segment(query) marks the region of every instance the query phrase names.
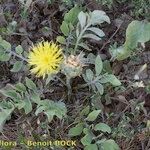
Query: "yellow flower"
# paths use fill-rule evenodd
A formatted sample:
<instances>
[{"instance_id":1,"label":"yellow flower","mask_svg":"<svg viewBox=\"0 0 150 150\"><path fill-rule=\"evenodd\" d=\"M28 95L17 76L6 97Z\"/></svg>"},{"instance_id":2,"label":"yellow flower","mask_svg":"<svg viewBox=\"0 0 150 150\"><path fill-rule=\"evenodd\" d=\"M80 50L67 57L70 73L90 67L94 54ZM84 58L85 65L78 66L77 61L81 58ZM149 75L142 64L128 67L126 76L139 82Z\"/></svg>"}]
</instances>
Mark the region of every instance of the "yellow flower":
<instances>
[{"instance_id":1,"label":"yellow flower","mask_svg":"<svg viewBox=\"0 0 150 150\"><path fill-rule=\"evenodd\" d=\"M41 77L45 78L46 75L50 74L54 74L58 72L60 68L60 64L62 63L63 59L62 49L60 48L59 47L59 46L52 42L41 42L35 46L34 45L29 53L28 60L29 65L32 67L31 72L31 73L36 74L37 77Z\"/></svg>"}]
</instances>

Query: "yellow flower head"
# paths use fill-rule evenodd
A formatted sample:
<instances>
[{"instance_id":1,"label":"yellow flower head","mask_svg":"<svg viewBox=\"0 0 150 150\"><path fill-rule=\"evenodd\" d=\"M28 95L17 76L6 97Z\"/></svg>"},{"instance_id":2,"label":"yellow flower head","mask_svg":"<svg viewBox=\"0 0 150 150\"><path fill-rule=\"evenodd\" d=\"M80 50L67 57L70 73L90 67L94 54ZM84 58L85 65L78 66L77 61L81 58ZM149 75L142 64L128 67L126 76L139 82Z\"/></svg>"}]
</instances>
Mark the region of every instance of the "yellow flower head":
<instances>
[{"instance_id":1,"label":"yellow flower head","mask_svg":"<svg viewBox=\"0 0 150 150\"><path fill-rule=\"evenodd\" d=\"M36 74L37 77L41 77L46 78L44 77L48 74L54 74L58 72L60 68L60 64L62 63L63 59L62 49L59 48L59 46L52 42L41 42L35 46L33 46L29 54L28 58L28 62L31 67L32 65L31 73Z\"/></svg>"}]
</instances>

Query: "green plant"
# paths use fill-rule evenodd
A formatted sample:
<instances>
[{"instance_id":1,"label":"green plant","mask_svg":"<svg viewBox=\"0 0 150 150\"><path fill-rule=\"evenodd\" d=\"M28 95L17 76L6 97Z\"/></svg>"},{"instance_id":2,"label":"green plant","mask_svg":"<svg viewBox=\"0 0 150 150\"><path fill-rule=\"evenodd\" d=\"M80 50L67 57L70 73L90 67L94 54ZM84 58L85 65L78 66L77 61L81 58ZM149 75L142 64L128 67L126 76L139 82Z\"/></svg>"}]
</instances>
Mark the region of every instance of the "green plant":
<instances>
[{"instance_id":1,"label":"green plant","mask_svg":"<svg viewBox=\"0 0 150 150\"><path fill-rule=\"evenodd\" d=\"M121 138L126 138L131 139L133 136L135 132L136 131L132 129L130 124L131 120L128 116L124 115L123 114L121 121L120 119L119 123L116 128L114 128L112 136L114 137Z\"/></svg>"},{"instance_id":2,"label":"green plant","mask_svg":"<svg viewBox=\"0 0 150 150\"><path fill-rule=\"evenodd\" d=\"M83 145L85 150L92 150L90 149L96 150L100 149L105 150L109 150L107 149L114 150L119 150L119 148L117 144L116 144L114 140L110 139L106 139L105 135L110 134L112 132L110 127L106 124L101 122L97 123L94 121L97 119L101 112L101 110L92 110L90 113L90 108L91 107L87 106L79 113L79 117L74 121L75 126L70 129L68 135L71 137L81 136L82 137L80 140L82 144Z\"/></svg>"},{"instance_id":3,"label":"green plant","mask_svg":"<svg viewBox=\"0 0 150 150\"><path fill-rule=\"evenodd\" d=\"M140 17L148 19L149 21L150 17L149 19L149 15L148 13L150 9L149 10L150 1L148 0L147 1L143 0L131 0L129 5L128 4L129 1L127 0L96 0L97 3L102 5L105 6L106 6L110 9L112 9L112 7L116 7L117 6L119 7L123 5L125 6L129 6L129 8L131 7L130 12L129 12L131 16L137 19L138 19L142 18Z\"/></svg>"},{"instance_id":4,"label":"green plant","mask_svg":"<svg viewBox=\"0 0 150 150\"><path fill-rule=\"evenodd\" d=\"M121 84L121 83L113 74L105 73L102 74L103 66L102 60L101 60L100 56L97 56L95 60L95 71L94 73L91 69L87 69L85 74L83 74L83 79L84 77L85 82L88 82L80 87L84 87L89 86L90 90L92 87L92 89L96 94L97 92L101 95L105 94L104 93L104 84L109 83L113 85L114 86L120 86Z\"/></svg>"},{"instance_id":5,"label":"green plant","mask_svg":"<svg viewBox=\"0 0 150 150\"><path fill-rule=\"evenodd\" d=\"M82 57L77 59L77 56L74 56L80 51L81 47L82 49L91 50L88 46L86 41L84 40L88 38L99 41L105 35L103 31L97 27L100 25L104 22L110 23L110 19L109 18L106 14L105 12L97 10L94 11L89 13L84 13L82 10L79 14L79 7L76 6L70 10L65 16L61 26L60 28L64 36L58 36L57 39L58 42L64 45L65 52L71 54L75 55L73 56L72 55L67 58L66 57L66 62L67 63L63 64L62 69L64 75L65 73L67 80L66 79L69 93L67 94L71 93L71 78L75 78L77 76L81 75L82 73L83 68L86 63L83 63L83 59L84 59L85 62L89 60L84 58L83 57L84 53ZM84 75L84 80L88 83L82 86L84 87L88 85L88 86L92 86L93 90L96 91L96 88L100 93L102 96L103 94L104 89L101 83L107 83L109 82L113 84L111 85L120 85L120 83L114 75L105 73L107 74L100 75L103 68L102 62L100 57L98 55L95 62L95 69L96 73L95 76L91 69L86 70L86 75ZM77 18L78 19L78 23L76 29L74 27L77 22ZM77 65L75 66L71 65L74 64L73 63ZM74 59L71 59L71 57L74 57ZM72 62L70 63L72 64L68 63L67 62ZM87 75L87 80L86 78Z\"/></svg>"},{"instance_id":6,"label":"green plant","mask_svg":"<svg viewBox=\"0 0 150 150\"><path fill-rule=\"evenodd\" d=\"M90 50L87 45L83 42L82 42L84 38L88 38L93 39L97 41L101 40L103 36L105 36L104 32L100 29L95 25L99 25L103 23L104 22L110 23L110 19L109 18L106 14L105 12L97 10L96 10L92 12L88 14L89 13L85 13L81 11L78 16L79 24L77 25L76 32L76 39L77 37L73 53L77 53L76 52L79 46L80 47L81 47L85 49Z\"/></svg>"},{"instance_id":7,"label":"green plant","mask_svg":"<svg viewBox=\"0 0 150 150\"><path fill-rule=\"evenodd\" d=\"M61 43L66 45L65 51L70 53L72 54L76 54L78 50L82 48L82 49L91 50L85 42L85 39L89 38L97 41L101 40L105 35L103 31L96 26L99 25L103 23L104 22L110 23L110 19L109 18L104 11L96 10L92 12L88 13L80 12L79 14L79 9L77 6L73 8L65 15L64 20L60 28L64 36L61 36L57 37L57 41ZM77 21L78 18L78 22L79 21L75 30L74 26Z\"/></svg>"},{"instance_id":8,"label":"green plant","mask_svg":"<svg viewBox=\"0 0 150 150\"><path fill-rule=\"evenodd\" d=\"M63 34L63 36L59 36L58 35L57 40L61 45L62 43L65 47L65 52L68 53L70 51L72 42L74 40L74 36L73 33L74 35L75 25L76 25L78 20L77 17L79 13L81 10L82 9L78 6L76 6L72 8L69 12L65 14L64 19L60 27L60 29Z\"/></svg>"},{"instance_id":9,"label":"green plant","mask_svg":"<svg viewBox=\"0 0 150 150\"><path fill-rule=\"evenodd\" d=\"M121 85L121 82L106 68L99 55L93 55L86 50L92 50L88 43L90 39L100 41L105 35L103 31L99 27L103 22L110 23L110 20L104 11L96 10L92 12L83 12L81 7L75 5L69 12L65 14L64 19L60 27L63 36L57 36L57 40L62 46L64 59L60 67L60 71L58 75L54 74L50 74L47 70L43 79L39 78L35 80L35 76L29 75L29 70L36 68L35 72L39 73L39 66L42 70L45 63L49 68L49 63L54 63L53 58L47 59L49 52L48 41L45 46L46 48L46 53L41 41L42 48L40 48L41 52L45 51L42 57L38 47L35 51L38 53L38 57L31 57L30 61L34 62L32 67L29 68L29 54L19 45L16 47L12 47L10 43L0 38L0 61L7 64L13 74L22 72L25 73L15 84L8 85L2 89L0 91L2 98L0 105L0 111L3 112L0 116L0 121L1 131L5 122L10 119L11 115L15 112L19 112L25 116L29 114L40 117L40 114L45 114L48 125L56 117L62 120L64 118L62 122L62 126L69 123L71 118L67 118L66 124L64 122L67 112L66 103L74 102L72 96L75 88L78 90L78 84L76 88L71 82L77 78L75 77L81 77L82 83L80 88L90 87L88 88L92 91L90 97L96 94L100 97L104 94L106 87L112 85L113 87ZM116 150L120 149L113 139L110 138L111 128L106 124L97 120L98 116L101 112L101 110L89 106L93 105L91 101L88 107L83 110L79 116L81 120L75 119L76 127L69 131L69 136L80 135L81 137L81 142L85 149L100 149L107 150L109 149ZM52 101L49 95L57 86L63 90L63 94L58 100ZM53 44L51 47L53 55L58 59L59 53L58 45L56 45L56 51L53 50L54 46ZM33 52L31 56L35 56L35 52ZM45 62L39 63L39 59ZM67 101L66 96L67 94L69 101ZM67 92L63 89L67 87ZM95 68L93 70L92 68L94 64ZM61 130L57 129L58 133ZM59 66L58 61L56 65ZM66 102L62 102L64 99Z\"/></svg>"},{"instance_id":10,"label":"green plant","mask_svg":"<svg viewBox=\"0 0 150 150\"><path fill-rule=\"evenodd\" d=\"M25 57L27 57L27 53L23 51L23 47L22 49L21 45L19 45L14 49L12 49L12 47L10 43L2 39L2 37L0 37L0 61L5 62L10 61L10 64L13 64L13 66L11 70L13 72L19 72L22 68L23 70L23 64L28 61L27 60ZM16 60L14 64L13 59L15 59ZM17 59L19 58L20 60Z\"/></svg>"},{"instance_id":11,"label":"green plant","mask_svg":"<svg viewBox=\"0 0 150 150\"><path fill-rule=\"evenodd\" d=\"M21 15L22 19L26 19L28 15L28 10L32 3L32 0L19 0L20 3L22 8L21 13Z\"/></svg>"},{"instance_id":12,"label":"green plant","mask_svg":"<svg viewBox=\"0 0 150 150\"><path fill-rule=\"evenodd\" d=\"M96 2L100 3L102 5L109 6L107 7L111 8L114 2L114 0L96 0Z\"/></svg>"},{"instance_id":13,"label":"green plant","mask_svg":"<svg viewBox=\"0 0 150 150\"><path fill-rule=\"evenodd\" d=\"M110 49L110 52L113 58L115 58L119 60L122 60L130 56L132 52L134 52L137 48L139 42L143 47L145 47L144 44L148 41L150 40L150 23L145 21L140 21L134 20L136 21L133 21L129 24L127 29L126 32L126 39L124 44L122 44L124 45L117 48L114 48Z\"/></svg>"},{"instance_id":14,"label":"green plant","mask_svg":"<svg viewBox=\"0 0 150 150\"><path fill-rule=\"evenodd\" d=\"M148 0L147 1L143 0L132 0L131 3L130 3L133 8L131 11L131 15L137 18L139 18L143 17L149 20L150 19L148 13L150 9L149 7L150 3L150 1ZM128 1L126 0L123 1L126 3L128 3Z\"/></svg>"},{"instance_id":15,"label":"green plant","mask_svg":"<svg viewBox=\"0 0 150 150\"><path fill-rule=\"evenodd\" d=\"M0 93L4 95L3 101L1 101L0 106L1 113L0 114L0 129L2 130L3 125L7 119L10 119L10 117L14 110L17 109L21 111L22 110L24 110L24 112L26 115L30 113L33 109L33 104L35 104L37 105L35 113L35 115L38 115L40 113L44 113L47 117L49 122L52 121L53 117L56 116L60 119L62 119L66 114L66 107L64 103L62 102L56 102L46 99L41 100L41 93L35 84L32 80L26 77L25 82L25 84L24 84L20 82L14 85L10 85L10 87L5 87L5 88L0 90Z\"/></svg>"}]
</instances>

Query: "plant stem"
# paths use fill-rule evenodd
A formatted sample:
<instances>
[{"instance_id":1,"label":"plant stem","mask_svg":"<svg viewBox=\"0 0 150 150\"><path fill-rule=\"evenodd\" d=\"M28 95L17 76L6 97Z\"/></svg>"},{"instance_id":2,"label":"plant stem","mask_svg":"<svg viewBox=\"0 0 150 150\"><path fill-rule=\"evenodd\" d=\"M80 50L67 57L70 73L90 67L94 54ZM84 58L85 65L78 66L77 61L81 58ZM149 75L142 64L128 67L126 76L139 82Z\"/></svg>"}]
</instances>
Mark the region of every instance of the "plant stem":
<instances>
[{"instance_id":1,"label":"plant stem","mask_svg":"<svg viewBox=\"0 0 150 150\"><path fill-rule=\"evenodd\" d=\"M61 78L56 75L55 77L64 85L66 86L66 84Z\"/></svg>"},{"instance_id":2,"label":"plant stem","mask_svg":"<svg viewBox=\"0 0 150 150\"><path fill-rule=\"evenodd\" d=\"M70 102L72 92L71 83L71 78L70 77L66 77L66 83L68 90L68 99Z\"/></svg>"},{"instance_id":3,"label":"plant stem","mask_svg":"<svg viewBox=\"0 0 150 150\"><path fill-rule=\"evenodd\" d=\"M87 24L83 30L82 29L78 37L77 38L76 45L75 43L74 53L74 55L78 47L80 41L84 33L90 25L91 24Z\"/></svg>"},{"instance_id":4,"label":"plant stem","mask_svg":"<svg viewBox=\"0 0 150 150\"><path fill-rule=\"evenodd\" d=\"M93 81L83 84L79 84L78 89L83 88L84 88L93 84L94 84L102 78L102 76L100 76L96 77Z\"/></svg>"},{"instance_id":5,"label":"plant stem","mask_svg":"<svg viewBox=\"0 0 150 150\"><path fill-rule=\"evenodd\" d=\"M21 59L26 62L28 62L27 59L22 56L19 55L12 51L9 51L11 54Z\"/></svg>"}]
</instances>

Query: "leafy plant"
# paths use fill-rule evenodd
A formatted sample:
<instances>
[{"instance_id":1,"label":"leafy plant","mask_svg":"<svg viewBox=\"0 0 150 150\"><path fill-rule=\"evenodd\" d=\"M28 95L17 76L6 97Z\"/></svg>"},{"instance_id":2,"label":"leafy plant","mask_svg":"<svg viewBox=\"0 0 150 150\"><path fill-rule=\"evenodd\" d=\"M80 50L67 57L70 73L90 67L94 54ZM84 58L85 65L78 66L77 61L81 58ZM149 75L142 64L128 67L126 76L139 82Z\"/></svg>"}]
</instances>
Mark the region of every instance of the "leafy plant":
<instances>
[{"instance_id":1,"label":"leafy plant","mask_svg":"<svg viewBox=\"0 0 150 150\"><path fill-rule=\"evenodd\" d=\"M2 39L0 35L0 61L9 61L11 56L10 50L11 48L11 44L8 42Z\"/></svg>"},{"instance_id":2,"label":"leafy plant","mask_svg":"<svg viewBox=\"0 0 150 150\"><path fill-rule=\"evenodd\" d=\"M45 71L44 77L48 75L47 79L38 79L35 84L32 80L34 76L30 80L25 73L25 77L20 79L16 84L12 85L8 85L2 89L0 89L0 93L3 95L2 100L0 104L0 110L2 113L2 117L0 113L0 124L1 130L6 120L10 119L11 115L14 111L18 111L25 116L32 113L34 117L35 116L40 116L41 113L47 116L47 122L51 122L55 117L62 119L66 117L67 109L65 104L59 99L59 101L52 101L46 94L45 96L45 91L51 91L51 85L53 90L53 85L56 86L56 84L64 91L64 95L66 95L64 88L67 87L68 100L70 100L66 102L72 102L72 95L74 88L72 91L72 81L77 77L83 77L82 79L84 83L80 87L89 87L93 91L90 96L98 93L99 97L104 94L105 89L107 85L120 86L121 82L110 72L105 69L105 65L102 61L100 55L94 56L96 55L89 54L89 51L82 52L84 48L86 50L91 50L88 44L88 39L99 41L105 36L104 32L99 28L102 23L111 23L109 18L104 11L96 10L92 12L83 12L81 7L76 5L69 12L65 14L64 19L60 27L62 35L57 37L57 41L62 44L64 52L61 65L59 65L57 60L55 65L53 65L52 68L57 69L59 66L58 72L60 71L60 75L53 74L49 74L47 70ZM109 139L111 134L112 130L107 124L97 119L100 115L102 111L98 108L95 108L88 106L80 113L79 117L76 118L74 122L75 126L69 130L69 137L80 136L81 138L81 142L85 150L95 149L99 149L108 150L108 148L114 150L120 149L113 139ZM16 73L22 71L26 72L29 71L27 63L29 63L28 54L20 45L14 47L8 42L0 38L0 61L7 62L11 69L11 72L15 74ZM32 69L34 68L35 72L39 73L39 67L36 65L38 64L42 70L46 64L48 69L50 68L51 58L46 54L49 54L48 48L49 42L45 46L47 51L42 57L39 53L39 47L37 46L38 57L30 58L35 62L31 68ZM51 48L54 55L56 59L60 57L59 53L62 49L58 49L58 45L56 45L56 50L54 53L54 45L52 45ZM41 41L41 52L45 51ZM42 60L42 63L39 64L38 60ZM36 55L32 51L32 56ZM91 69L93 64L95 69ZM70 121L68 118L67 124ZM26 6L25 11L28 10ZM91 103L87 105L93 105ZM62 98L63 101L65 98Z\"/></svg>"},{"instance_id":3,"label":"leafy plant","mask_svg":"<svg viewBox=\"0 0 150 150\"><path fill-rule=\"evenodd\" d=\"M131 0L129 5L128 6L129 7L133 8L131 9L130 10L130 15L137 19L138 19L142 18L140 17L145 18L149 20L150 19L148 13L150 9L149 10L150 1L148 0L147 1L143 0ZM127 6L128 2L130 1L126 0L96 0L97 3L103 5L101 6L106 6L110 9L112 9L112 7L121 7L123 5Z\"/></svg>"},{"instance_id":4,"label":"leafy plant","mask_svg":"<svg viewBox=\"0 0 150 150\"><path fill-rule=\"evenodd\" d=\"M114 0L97 0L95 1L101 4L101 5L108 6L110 8L111 8L114 2Z\"/></svg>"},{"instance_id":5,"label":"leafy plant","mask_svg":"<svg viewBox=\"0 0 150 150\"><path fill-rule=\"evenodd\" d=\"M114 140L110 139L106 140L108 139L104 138L104 135L109 134L111 134L111 129L107 124L103 123L94 123L96 119L97 119L101 112L101 110L94 110L90 112L89 106L87 106L80 112L79 117L75 122L76 125L70 129L68 134L69 134L70 137L81 136L82 136L81 140L80 140L82 144L83 145L85 150L92 150L90 149L96 150L100 149L107 150L109 149L114 150L119 150L119 148L117 144L116 144Z\"/></svg>"},{"instance_id":6,"label":"leafy plant","mask_svg":"<svg viewBox=\"0 0 150 150\"><path fill-rule=\"evenodd\" d=\"M20 3L23 9L22 8L21 17L24 19L26 19L28 15L28 10L32 3L32 0L19 0Z\"/></svg>"},{"instance_id":7,"label":"leafy plant","mask_svg":"<svg viewBox=\"0 0 150 150\"><path fill-rule=\"evenodd\" d=\"M46 99L48 100L40 101L38 104L37 109L35 113L37 115L42 112L47 115L49 123L50 122L51 122L54 116L56 116L60 119L63 119L64 116L66 116L66 112L67 112L65 104L62 102L56 102Z\"/></svg>"},{"instance_id":8,"label":"leafy plant","mask_svg":"<svg viewBox=\"0 0 150 150\"><path fill-rule=\"evenodd\" d=\"M76 53L77 48L78 50L78 46L79 46L85 49L90 50L86 44L81 41L85 38L89 38L93 39L97 41L101 40L101 38L105 35L103 31L100 29L96 27L92 27L98 25L99 25L104 22L110 23L110 19L109 18L106 14L105 12L97 10L94 11L89 13L90 14L86 13L85 13L81 11L78 16L79 23L78 24L76 30L76 37L77 39L75 45L73 54L74 53Z\"/></svg>"},{"instance_id":9,"label":"leafy plant","mask_svg":"<svg viewBox=\"0 0 150 150\"><path fill-rule=\"evenodd\" d=\"M134 8L131 12L132 15L135 15L135 17L140 18L141 16L148 19L149 20L150 19L148 13L150 9L149 7L150 3L150 1L138 0L132 0L132 4Z\"/></svg>"},{"instance_id":10,"label":"leafy plant","mask_svg":"<svg viewBox=\"0 0 150 150\"><path fill-rule=\"evenodd\" d=\"M126 32L126 39L124 45L115 49L111 49L110 52L111 53L113 58L117 58L118 60L122 60L130 56L131 54L131 53L135 51L138 45L138 43L142 44L144 47L144 43L145 43L150 40L150 24L149 22L141 21L135 21L137 20L133 21L129 24L127 29Z\"/></svg>"},{"instance_id":11,"label":"leafy plant","mask_svg":"<svg viewBox=\"0 0 150 150\"><path fill-rule=\"evenodd\" d=\"M86 40L83 40L88 38L93 39L97 41L101 40L101 38L105 35L103 31L97 27L96 26L101 24L104 22L110 23L110 19L109 18L104 11L96 10L92 12L88 13L85 13L82 11L79 13L79 10L77 6L73 8L65 15L64 20L60 28L62 32L65 36L68 36L68 38L66 38L63 36L58 36L56 40L62 44L66 44L66 49L69 50L70 53L75 54L77 53L78 47L88 50L91 50L85 42L82 42ZM78 23L75 32L74 24L77 20L77 18L79 22ZM74 32L76 37L75 39L74 37ZM76 16L75 15L75 14L79 14ZM70 22L71 24L68 23ZM75 45L74 47L72 46ZM70 47L69 49L67 48ZM78 10L78 13L77 12Z\"/></svg>"},{"instance_id":12,"label":"leafy plant","mask_svg":"<svg viewBox=\"0 0 150 150\"><path fill-rule=\"evenodd\" d=\"M87 69L85 74L83 74L83 76L84 80L88 83L84 85L82 85L82 87L89 86L91 88L92 88L93 91L97 93L97 92L101 95L105 94L104 93L104 86L103 84L109 83L113 85L113 86L117 86L121 85L121 83L113 74L105 73L102 74L103 64L101 59L99 55L98 55L95 60L95 74L91 69Z\"/></svg>"},{"instance_id":13,"label":"leafy plant","mask_svg":"<svg viewBox=\"0 0 150 150\"><path fill-rule=\"evenodd\" d=\"M131 15L135 18L139 19L139 18L143 17L149 20L150 19L148 13L150 9L149 10L150 1L148 0L149 1L141 0L132 0L130 1L130 5L132 8L130 11ZM121 4L124 3L126 3L124 4L128 3L128 0L120 0L122 1L118 0L116 1Z\"/></svg>"},{"instance_id":14,"label":"leafy plant","mask_svg":"<svg viewBox=\"0 0 150 150\"><path fill-rule=\"evenodd\" d=\"M28 57L25 55L27 55L26 51L25 53L21 45L18 45L15 49L13 48L12 47L10 43L4 40L0 37L0 61L5 62L9 62L9 64L11 67L10 71L14 73L23 71L27 70L28 66L26 65L27 59L24 57Z\"/></svg>"},{"instance_id":15,"label":"leafy plant","mask_svg":"<svg viewBox=\"0 0 150 150\"><path fill-rule=\"evenodd\" d=\"M70 48L69 47L71 43L71 41L73 37L72 33L74 29L74 27L77 22L77 17L79 13L81 10L82 9L78 6L76 6L72 8L69 12L65 14L64 19L64 20L61 25L60 28L61 32L65 35L63 36L59 36L57 37L57 41L62 44L66 45L66 48Z\"/></svg>"},{"instance_id":16,"label":"leafy plant","mask_svg":"<svg viewBox=\"0 0 150 150\"><path fill-rule=\"evenodd\" d=\"M67 111L66 108L65 104L62 102L56 102L46 99L41 100L41 95L37 87L34 82L30 79L26 77L25 84L21 83L20 82L14 85L10 85L10 87L5 87L5 88L0 90L0 93L4 95L5 97L1 103L0 104L0 108L2 112L1 111L0 118L0 124L1 130L3 125L8 118L9 120L12 113L13 113L14 109L23 110L24 110L25 114L29 114L33 109L33 104L36 104L37 106L35 113L35 115L38 115L40 113L44 113L47 117L49 122L52 121L53 117L56 116L60 119L61 119L65 116Z\"/></svg>"}]
</instances>

